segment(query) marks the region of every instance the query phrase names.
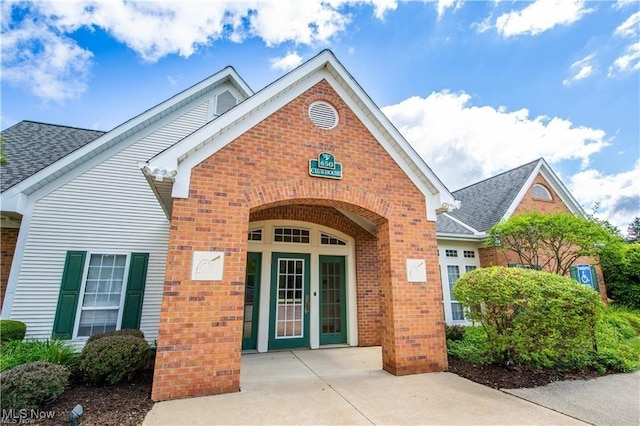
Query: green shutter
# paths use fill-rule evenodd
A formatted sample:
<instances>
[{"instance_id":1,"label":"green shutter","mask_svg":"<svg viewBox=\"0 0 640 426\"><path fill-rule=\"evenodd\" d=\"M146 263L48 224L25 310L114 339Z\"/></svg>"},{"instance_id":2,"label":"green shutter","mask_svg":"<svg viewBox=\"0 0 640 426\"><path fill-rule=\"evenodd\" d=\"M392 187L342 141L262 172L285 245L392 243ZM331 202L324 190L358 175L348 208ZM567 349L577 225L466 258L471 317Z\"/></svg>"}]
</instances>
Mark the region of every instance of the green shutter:
<instances>
[{"instance_id":1,"label":"green shutter","mask_svg":"<svg viewBox=\"0 0 640 426\"><path fill-rule=\"evenodd\" d=\"M577 268L576 266L571 266L570 269L570 277L574 280L578 282L579 282L579 280Z\"/></svg>"},{"instance_id":2,"label":"green shutter","mask_svg":"<svg viewBox=\"0 0 640 426\"><path fill-rule=\"evenodd\" d=\"M599 289L599 285L598 278L595 267L593 266L591 266L592 281L592 285L595 291L596 290L597 292L601 291Z\"/></svg>"},{"instance_id":3,"label":"green shutter","mask_svg":"<svg viewBox=\"0 0 640 426\"><path fill-rule=\"evenodd\" d=\"M86 256L86 252L82 251L69 251L67 254L61 282L59 298L54 321L52 337L60 339L71 339L72 337L80 291L81 287Z\"/></svg>"},{"instance_id":4,"label":"green shutter","mask_svg":"<svg viewBox=\"0 0 640 426\"><path fill-rule=\"evenodd\" d=\"M149 253L132 253L129 268L129 272L125 297L124 310L121 325L121 329L139 329L143 302L147 271Z\"/></svg>"}]
</instances>

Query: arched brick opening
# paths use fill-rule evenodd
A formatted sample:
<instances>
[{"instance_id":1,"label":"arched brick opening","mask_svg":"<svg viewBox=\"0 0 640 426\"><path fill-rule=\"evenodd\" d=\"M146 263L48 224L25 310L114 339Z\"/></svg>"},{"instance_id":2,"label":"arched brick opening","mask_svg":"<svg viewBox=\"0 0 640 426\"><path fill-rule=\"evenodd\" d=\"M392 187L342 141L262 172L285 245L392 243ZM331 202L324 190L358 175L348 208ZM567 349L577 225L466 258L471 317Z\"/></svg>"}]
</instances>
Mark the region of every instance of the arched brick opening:
<instances>
[{"instance_id":1,"label":"arched brick opening","mask_svg":"<svg viewBox=\"0 0 640 426\"><path fill-rule=\"evenodd\" d=\"M354 238L355 244L355 267L357 272L356 287L358 346L375 346L381 344L381 293L378 268L377 239L375 233L370 232L346 216L335 207L330 206L330 200L325 200L327 206L298 204L302 200L292 200L292 204L284 204L280 202L276 205L272 204L260 206L252 210L250 214L250 223L254 222L274 220L294 220L321 225L341 232ZM341 204L342 208L346 208L345 204Z\"/></svg>"}]
</instances>

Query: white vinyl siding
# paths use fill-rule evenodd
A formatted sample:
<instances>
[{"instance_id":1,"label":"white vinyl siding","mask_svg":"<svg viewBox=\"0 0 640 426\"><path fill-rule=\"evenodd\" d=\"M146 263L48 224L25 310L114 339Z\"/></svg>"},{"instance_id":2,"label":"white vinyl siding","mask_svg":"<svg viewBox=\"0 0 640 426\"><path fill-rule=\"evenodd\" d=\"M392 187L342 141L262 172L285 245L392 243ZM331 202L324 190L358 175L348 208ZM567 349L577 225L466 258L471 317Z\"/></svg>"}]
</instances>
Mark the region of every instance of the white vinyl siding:
<instances>
[{"instance_id":1,"label":"white vinyl siding","mask_svg":"<svg viewBox=\"0 0 640 426\"><path fill-rule=\"evenodd\" d=\"M10 318L27 322L27 337L46 338L51 336L66 253L69 249L101 253L150 253L140 328L151 343L157 336L164 279L169 229L169 222L137 164L147 160L204 125L208 118L208 102L205 101L169 123L43 197L35 205L25 246Z\"/></svg>"}]
</instances>

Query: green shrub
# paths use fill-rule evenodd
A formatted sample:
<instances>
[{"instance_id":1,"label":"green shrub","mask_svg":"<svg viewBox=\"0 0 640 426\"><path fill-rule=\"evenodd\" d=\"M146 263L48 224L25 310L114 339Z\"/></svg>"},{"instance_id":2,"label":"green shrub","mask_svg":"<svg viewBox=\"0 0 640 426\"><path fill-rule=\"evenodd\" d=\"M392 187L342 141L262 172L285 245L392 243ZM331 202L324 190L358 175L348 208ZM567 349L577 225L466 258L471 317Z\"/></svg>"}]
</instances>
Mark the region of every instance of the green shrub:
<instances>
[{"instance_id":1,"label":"green shrub","mask_svg":"<svg viewBox=\"0 0 640 426\"><path fill-rule=\"evenodd\" d=\"M114 384L130 378L137 372L146 366L151 352L149 345L144 339L130 335L111 335L88 342L82 351L79 369L88 382L104 382Z\"/></svg>"},{"instance_id":2,"label":"green shrub","mask_svg":"<svg viewBox=\"0 0 640 426\"><path fill-rule=\"evenodd\" d=\"M110 332L98 334L90 336L87 340L87 344L93 341L106 337L113 336L128 335L138 337L144 339L145 337L143 332L137 329L123 329Z\"/></svg>"},{"instance_id":3,"label":"green shrub","mask_svg":"<svg viewBox=\"0 0 640 426\"><path fill-rule=\"evenodd\" d=\"M23 340L25 336L26 332L26 324L22 322L14 320L0 320L0 342L19 341Z\"/></svg>"},{"instance_id":4,"label":"green shrub","mask_svg":"<svg viewBox=\"0 0 640 426\"><path fill-rule=\"evenodd\" d=\"M78 361L78 355L72 345L68 341L48 340L36 340L14 341L2 345L0 357L0 371L4 371L22 364L39 361L44 361L69 367L70 371L74 369Z\"/></svg>"},{"instance_id":5,"label":"green shrub","mask_svg":"<svg viewBox=\"0 0 640 426\"><path fill-rule=\"evenodd\" d=\"M478 269L462 276L455 286L454 297L468 309L467 318L481 324L486 332L491 361L500 363L510 360L520 364L527 364L537 368L580 368L589 364L595 347L597 318L603 307L598 294L591 289L568 278L549 273L518 268L491 267Z\"/></svg>"},{"instance_id":6,"label":"green shrub","mask_svg":"<svg viewBox=\"0 0 640 426\"><path fill-rule=\"evenodd\" d=\"M612 317L625 322L633 329L636 335L640 335L640 311L627 308L623 306L609 306L605 311L605 318L607 319Z\"/></svg>"},{"instance_id":7,"label":"green shrub","mask_svg":"<svg viewBox=\"0 0 640 426\"><path fill-rule=\"evenodd\" d=\"M62 393L69 380L70 372L66 367L46 362L38 361L20 365L0 373L0 381L1 405L2 409L35 409L44 401L54 399Z\"/></svg>"},{"instance_id":8,"label":"green shrub","mask_svg":"<svg viewBox=\"0 0 640 426\"><path fill-rule=\"evenodd\" d=\"M636 351L631 347L622 343L620 331L610 322L606 320L600 320L597 325L597 352L592 354L593 359L591 365L603 373L608 370L626 372L632 371L640 367L640 353Z\"/></svg>"},{"instance_id":9,"label":"green shrub","mask_svg":"<svg viewBox=\"0 0 640 426\"><path fill-rule=\"evenodd\" d=\"M634 243L632 244L624 244L617 250L611 253L604 253L601 257L601 263L606 283L607 296L617 304L634 309L640 309L640 243Z\"/></svg>"},{"instance_id":10,"label":"green shrub","mask_svg":"<svg viewBox=\"0 0 640 426\"><path fill-rule=\"evenodd\" d=\"M461 325L445 325L446 340L457 341L463 340L465 335L466 327Z\"/></svg>"},{"instance_id":11,"label":"green shrub","mask_svg":"<svg viewBox=\"0 0 640 426\"><path fill-rule=\"evenodd\" d=\"M459 340L447 340L447 352L448 354L466 362L485 364L492 362L492 359L486 333L482 327L465 327L464 337Z\"/></svg>"}]
</instances>

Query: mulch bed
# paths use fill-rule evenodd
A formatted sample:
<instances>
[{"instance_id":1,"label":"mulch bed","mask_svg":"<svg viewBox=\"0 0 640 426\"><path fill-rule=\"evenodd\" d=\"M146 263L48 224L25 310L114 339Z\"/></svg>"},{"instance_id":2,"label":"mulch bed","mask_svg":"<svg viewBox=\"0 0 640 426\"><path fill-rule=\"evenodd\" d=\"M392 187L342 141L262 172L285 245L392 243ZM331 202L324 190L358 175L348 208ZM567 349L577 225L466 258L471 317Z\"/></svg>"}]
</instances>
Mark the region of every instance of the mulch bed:
<instances>
[{"instance_id":1,"label":"mulch bed","mask_svg":"<svg viewBox=\"0 0 640 426\"><path fill-rule=\"evenodd\" d=\"M35 424L46 426L57 426L69 423L69 413L78 404L82 405L85 413L82 419L82 425L88 426L95 425L139 425L154 404L151 400L152 370L148 370L143 374L128 383L113 385L89 385L75 382L52 404L42 407L42 411L56 411L53 419L39 421ZM598 372L591 370L572 372L559 372L552 370L537 370L526 368L508 368L498 365L483 365L464 362L449 356L449 371L472 381L497 389L507 389L542 386L555 381L566 380L588 379L600 376Z\"/></svg>"},{"instance_id":2,"label":"mulch bed","mask_svg":"<svg viewBox=\"0 0 640 426\"><path fill-rule=\"evenodd\" d=\"M41 407L42 411L55 411L54 419L41 420L33 424L48 426L70 425L69 414L77 404L83 405L84 413L80 421L83 426L100 425L111 425L115 426L128 425L140 425L154 404L151 399L152 377L152 369L128 382L114 385L97 385L72 382L67 390L52 403Z\"/></svg>"},{"instance_id":3,"label":"mulch bed","mask_svg":"<svg viewBox=\"0 0 640 426\"><path fill-rule=\"evenodd\" d=\"M594 370L586 369L578 371L562 372L554 370L540 370L524 367L520 367L508 368L504 366L492 364L488 365L477 364L465 362L453 357L449 357L449 371L472 381L497 389L504 389L527 388L542 386L556 381L571 380L585 380L601 376L602 374Z\"/></svg>"}]
</instances>

